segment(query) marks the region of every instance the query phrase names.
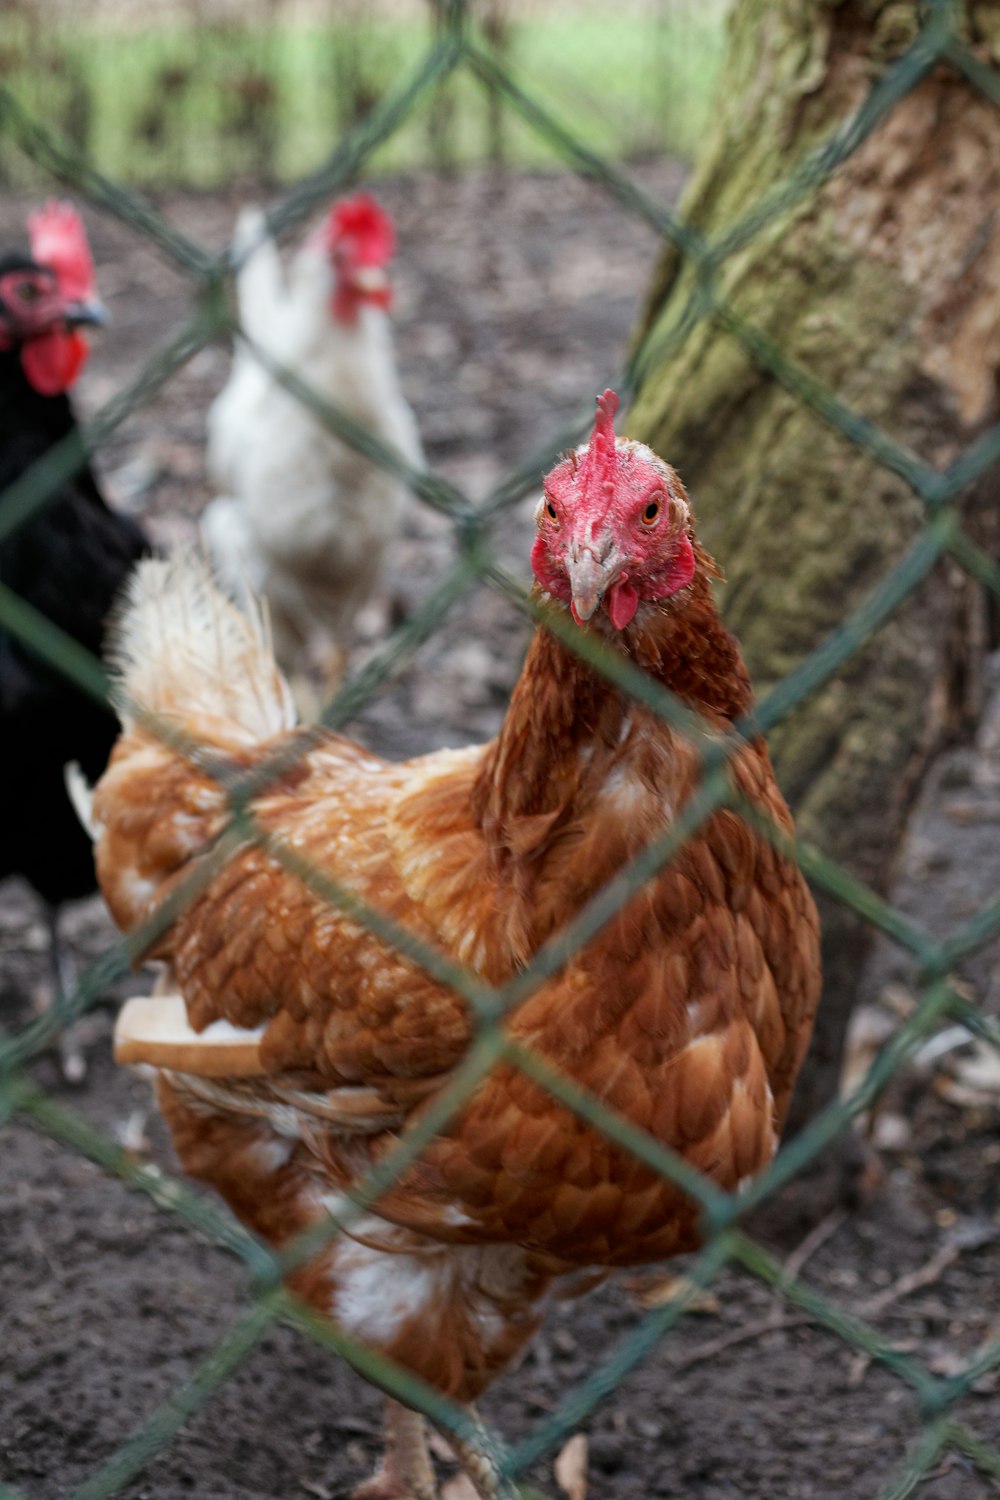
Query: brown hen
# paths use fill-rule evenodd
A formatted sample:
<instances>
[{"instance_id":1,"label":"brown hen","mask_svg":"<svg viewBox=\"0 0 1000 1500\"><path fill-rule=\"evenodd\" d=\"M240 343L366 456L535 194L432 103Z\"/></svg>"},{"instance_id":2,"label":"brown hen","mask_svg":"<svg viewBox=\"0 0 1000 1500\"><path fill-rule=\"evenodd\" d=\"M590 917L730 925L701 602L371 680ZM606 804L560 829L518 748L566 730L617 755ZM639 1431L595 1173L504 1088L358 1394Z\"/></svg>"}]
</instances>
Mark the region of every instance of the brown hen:
<instances>
[{"instance_id":1,"label":"brown hen","mask_svg":"<svg viewBox=\"0 0 1000 1500\"><path fill-rule=\"evenodd\" d=\"M403 1124L416 1121L469 1050L476 1026L463 999L320 896L263 847L246 842L214 870L150 955L166 961L165 995L127 1006L118 1028L118 1057L160 1066L159 1097L184 1168L217 1188L243 1220L276 1247L345 1206L345 1189L391 1149ZM335 734L311 734L301 758L251 804L260 827L301 858L492 984L508 982L630 860L670 826L698 786L700 757L692 742L613 686L544 628L537 630L498 739L483 746L390 765ZM816 912L798 868L729 809L711 814L678 855L509 1017L508 1032L729 1191L772 1158L820 992ZM699 1215L692 1201L506 1063L494 1067L445 1129L373 1207L292 1278L294 1288L349 1332L460 1402L472 1402L537 1327L547 1289L566 1273L647 1262L695 1247ZM236 767L251 768L294 737L294 713L261 629L222 600L199 565L142 563L118 634L125 730L94 799L99 877L116 921L126 929L149 917L210 848L228 819L227 797L215 779L145 728L134 707L159 715ZM680 478L645 446L613 435L614 394L602 396L591 439L547 476L532 559L538 590L612 644L724 734L752 702L746 671L712 599L713 564L697 542ZM366 1494L426 1499L435 1489L418 1417L390 1403L388 1455ZM741 794L786 831L792 824L760 740L743 745L729 763ZM497 1493L495 1473L469 1449L469 1474L483 1496Z\"/></svg>"}]
</instances>

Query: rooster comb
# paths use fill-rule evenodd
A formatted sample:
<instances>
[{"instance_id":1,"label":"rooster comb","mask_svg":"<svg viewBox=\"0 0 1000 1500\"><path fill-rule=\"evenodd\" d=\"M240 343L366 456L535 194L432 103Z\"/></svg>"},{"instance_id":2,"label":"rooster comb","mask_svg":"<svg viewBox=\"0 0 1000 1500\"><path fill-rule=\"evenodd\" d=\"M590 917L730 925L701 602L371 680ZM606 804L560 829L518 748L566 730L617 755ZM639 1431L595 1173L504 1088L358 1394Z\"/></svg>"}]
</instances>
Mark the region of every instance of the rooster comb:
<instances>
[{"instance_id":1,"label":"rooster comb","mask_svg":"<svg viewBox=\"0 0 1000 1500\"><path fill-rule=\"evenodd\" d=\"M384 265L395 252L395 230L390 216L369 193L360 192L352 196L339 199L331 209L328 224L329 241L332 246L349 236L360 250L363 263Z\"/></svg>"},{"instance_id":2,"label":"rooster comb","mask_svg":"<svg viewBox=\"0 0 1000 1500\"><path fill-rule=\"evenodd\" d=\"M614 419L619 403L618 395L609 388L597 400L597 408L587 450L581 464L586 488L593 491L613 486L617 472L616 439L614 428Z\"/></svg>"},{"instance_id":3,"label":"rooster comb","mask_svg":"<svg viewBox=\"0 0 1000 1500\"><path fill-rule=\"evenodd\" d=\"M70 201L52 199L30 215L27 222L32 257L37 263L51 268L56 273L63 296L70 300L85 300L94 294L94 266L88 241L80 213Z\"/></svg>"}]
</instances>

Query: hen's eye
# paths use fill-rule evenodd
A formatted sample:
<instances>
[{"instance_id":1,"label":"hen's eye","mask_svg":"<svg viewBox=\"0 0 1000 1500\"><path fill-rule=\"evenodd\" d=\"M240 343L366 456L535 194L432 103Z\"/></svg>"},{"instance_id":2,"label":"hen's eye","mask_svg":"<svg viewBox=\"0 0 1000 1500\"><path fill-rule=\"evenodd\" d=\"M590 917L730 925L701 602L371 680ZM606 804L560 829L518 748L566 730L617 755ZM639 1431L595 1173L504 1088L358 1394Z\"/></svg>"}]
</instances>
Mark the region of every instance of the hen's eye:
<instances>
[{"instance_id":1,"label":"hen's eye","mask_svg":"<svg viewBox=\"0 0 1000 1500\"><path fill-rule=\"evenodd\" d=\"M34 282L21 282L16 289L16 295L20 301L29 304L35 302L41 294L40 288Z\"/></svg>"},{"instance_id":2,"label":"hen's eye","mask_svg":"<svg viewBox=\"0 0 1000 1500\"><path fill-rule=\"evenodd\" d=\"M647 504L642 512L642 520L645 526L652 526L658 519L661 513L662 507L662 501L658 498L654 498Z\"/></svg>"},{"instance_id":3,"label":"hen's eye","mask_svg":"<svg viewBox=\"0 0 1000 1500\"><path fill-rule=\"evenodd\" d=\"M551 499L546 498L544 507L546 516L553 522L557 520L557 514L556 509Z\"/></svg>"}]
</instances>

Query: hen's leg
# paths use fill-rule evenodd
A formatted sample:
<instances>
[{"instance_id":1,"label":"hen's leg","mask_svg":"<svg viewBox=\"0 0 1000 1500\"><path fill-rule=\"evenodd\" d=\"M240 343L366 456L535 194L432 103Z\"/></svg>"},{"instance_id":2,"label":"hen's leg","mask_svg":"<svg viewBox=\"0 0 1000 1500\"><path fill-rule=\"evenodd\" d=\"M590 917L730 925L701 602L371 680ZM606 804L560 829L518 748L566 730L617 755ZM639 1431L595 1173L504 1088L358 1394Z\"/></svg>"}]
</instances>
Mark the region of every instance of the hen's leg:
<instances>
[{"instance_id":1,"label":"hen's leg","mask_svg":"<svg viewBox=\"0 0 1000 1500\"><path fill-rule=\"evenodd\" d=\"M323 712L332 700L340 686L346 673L348 654L344 648L331 641L314 645L310 653L311 673L298 673L291 678L292 694L302 723L318 722Z\"/></svg>"},{"instance_id":2,"label":"hen's leg","mask_svg":"<svg viewBox=\"0 0 1000 1500\"><path fill-rule=\"evenodd\" d=\"M434 1473L426 1442L425 1423L422 1415L389 1398L386 1403L384 1456L374 1476L353 1490L354 1500L436 1500L437 1492Z\"/></svg>"},{"instance_id":3,"label":"hen's leg","mask_svg":"<svg viewBox=\"0 0 1000 1500\"><path fill-rule=\"evenodd\" d=\"M315 652L321 682L320 693L320 705L322 709L331 701L345 677L348 660L348 653L342 645L332 639L321 643Z\"/></svg>"},{"instance_id":4,"label":"hen's leg","mask_svg":"<svg viewBox=\"0 0 1000 1500\"><path fill-rule=\"evenodd\" d=\"M59 907L46 902L45 906L49 940L50 959L53 987L52 1006L58 1013L75 991L77 982L75 966L69 951L62 939L59 928ZM80 1034L76 1022L68 1022L59 1032L58 1047L63 1075L67 1082L77 1084L82 1082L87 1071Z\"/></svg>"},{"instance_id":5,"label":"hen's leg","mask_svg":"<svg viewBox=\"0 0 1000 1500\"><path fill-rule=\"evenodd\" d=\"M465 1410L472 1430L469 1435L461 1437L445 1427L439 1428L479 1496L484 1500L518 1500L518 1492L511 1480L501 1479L497 1442L483 1423L473 1407L469 1406Z\"/></svg>"}]
</instances>

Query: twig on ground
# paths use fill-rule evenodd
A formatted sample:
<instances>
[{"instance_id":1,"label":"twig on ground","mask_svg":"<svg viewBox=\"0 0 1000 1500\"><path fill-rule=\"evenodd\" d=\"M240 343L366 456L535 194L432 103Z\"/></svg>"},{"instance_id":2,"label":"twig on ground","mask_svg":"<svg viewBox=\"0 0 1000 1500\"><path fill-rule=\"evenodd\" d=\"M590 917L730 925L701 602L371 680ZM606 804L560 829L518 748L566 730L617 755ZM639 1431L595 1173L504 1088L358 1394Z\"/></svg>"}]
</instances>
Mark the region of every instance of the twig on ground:
<instances>
[{"instance_id":1,"label":"twig on ground","mask_svg":"<svg viewBox=\"0 0 1000 1500\"><path fill-rule=\"evenodd\" d=\"M677 1372L713 1358L733 1347L776 1331L784 1331L813 1324L815 1319L806 1313L781 1316L775 1306L764 1319L748 1324L696 1346L674 1367ZM953 1243L941 1247L925 1265L901 1277L889 1287L860 1304L858 1311L866 1317L877 1316L903 1297L936 1281L961 1253L960 1247ZM787 1285L798 1273L809 1257L837 1230L845 1215L838 1211L822 1221L801 1243L786 1261L780 1285ZM870 1362L869 1356L861 1355L852 1365L848 1381L852 1387L860 1382Z\"/></svg>"},{"instance_id":2,"label":"twig on ground","mask_svg":"<svg viewBox=\"0 0 1000 1500\"><path fill-rule=\"evenodd\" d=\"M846 1213L839 1209L831 1212L815 1226L789 1255L785 1261L780 1279L775 1287L772 1320L776 1326L780 1320L780 1298L786 1287L798 1277L805 1264L820 1247L840 1228L846 1217Z\"/></svg>"},{"instance_id":3,"label":"twig on ground","mask_svg":"<svg viewBox=\"0 0 1000 1500\"><path fill-rule=\"evenodd\" d=\"M878 1316L894 1303L904 1297L937 1281L946 1269L958 1259L962 1249L957 1243L951 1242L939 1248L923 1266L902 1276L881 1292L865 1300L860 1306L860 1313L866 1317Z\"/></svg>"},{"instance_id":4,"label":"twig on ground","mask_svg":"<svg viewBox=\"0 0 1000 1500\"><path fill-rule=\"evenodd\" d=\"M740 1344L777 1331L782 1331L814 1323L814 1318L807 1314L796 1314L776 1319L772 1310L766 1318L752 1324L748 1324L700 1344L687 1354L674 1368L675 1373L685 1370L698 1363L713 1359L716 1355Z\"/></svg>"},{"instance_id":5,"label":"twig on ground","mask_svg":"<svg viewBox=\"0 0 1000 1500\"><path fill-rule=\"evenodd\" d=\"M940 1247L923 1266L902 1276L881 1292L863 1302L859 1309L864 1317L879 1316L904 1297L937 1281L946 1269L958 1259L961 1253L961 1246L953 1241ZM871 1362L871 1356L861 1352L852 1362L848 1378L849 1388L854 1389L861 1383ZM894 1346L902 1349L904 1344L900 1343Z\"/></svg>"}]
</instances>

